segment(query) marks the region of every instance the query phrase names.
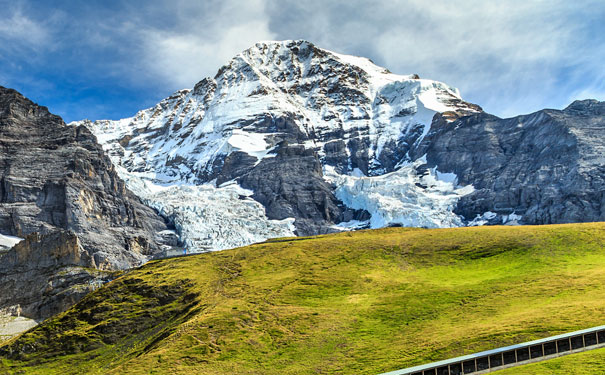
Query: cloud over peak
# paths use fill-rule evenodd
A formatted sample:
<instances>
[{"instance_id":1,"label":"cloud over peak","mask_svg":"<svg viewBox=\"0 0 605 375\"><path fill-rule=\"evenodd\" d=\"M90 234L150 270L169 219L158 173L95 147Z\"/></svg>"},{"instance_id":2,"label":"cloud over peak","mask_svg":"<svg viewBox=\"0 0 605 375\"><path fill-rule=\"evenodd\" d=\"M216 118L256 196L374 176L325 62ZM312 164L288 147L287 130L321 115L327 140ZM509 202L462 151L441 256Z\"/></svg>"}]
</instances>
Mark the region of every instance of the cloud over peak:
<instances>
[{"instance_id":1,"label":"cloud over peak","mask_svg":"<svg viewBox=\"0 0 605 375\"><path fill-rule=\"evenodd\" d=\"M66 1L60 6L22 1L17 4L0 0L0 65L0 83L20 89L71 120L84 116L116 118L130 115L179 89L190 87L206 76L213 76L218 68L238 53L261 40L306 39L321 47L339 52L367 57L397 73L406 74L415 73L459 87L465 99L476 102L489 111L502 116L528 112L546 107L563 108L572 100L589 94L603 101L605 70L602 62L605 57L605 3L593 0L571 5L564 0L490 2L471 0L454 2L441 0L428 3L420 0L369 1L353 0L318 1L270 0L146 1L138 0L115 2L92 0L85 3Z\"/></svg>"}]
</instances>

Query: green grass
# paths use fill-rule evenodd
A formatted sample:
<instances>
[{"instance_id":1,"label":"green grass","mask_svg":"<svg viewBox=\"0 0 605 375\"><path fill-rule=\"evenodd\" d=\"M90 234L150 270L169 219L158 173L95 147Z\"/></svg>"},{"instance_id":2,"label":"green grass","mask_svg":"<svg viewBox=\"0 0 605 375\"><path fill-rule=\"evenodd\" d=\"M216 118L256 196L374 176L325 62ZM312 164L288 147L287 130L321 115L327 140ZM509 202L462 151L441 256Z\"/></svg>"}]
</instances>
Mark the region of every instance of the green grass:
<instances>
[{"instance_id":1,"label":"green grass","mask_svg":"<svg viewBox=\"0 0 605 375\"><path fill-rule=\"evenodd\" d=\"M599 325L605 324L605 223L534 227L487 227L432 230L396 228L274 241L227 251L151 262L95 291L69 311L51 319L0 348L0 372L23 374L151 374L374 374Z\"/></svg>"}]
</instances>

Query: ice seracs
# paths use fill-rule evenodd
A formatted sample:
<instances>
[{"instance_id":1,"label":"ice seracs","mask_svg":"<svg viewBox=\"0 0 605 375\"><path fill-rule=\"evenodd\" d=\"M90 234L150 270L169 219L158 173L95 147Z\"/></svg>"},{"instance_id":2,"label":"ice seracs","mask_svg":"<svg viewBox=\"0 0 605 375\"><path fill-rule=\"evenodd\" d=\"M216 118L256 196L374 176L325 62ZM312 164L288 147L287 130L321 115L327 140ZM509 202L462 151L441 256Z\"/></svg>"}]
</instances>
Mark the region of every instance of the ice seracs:
<instances>
[{"instance_id":1,"label":"ice seracs","mask_svg":"<svg viewBox=\"0 0 605 375\"><path fill-rule=\"evenodd\" d=\"M460 197L473 192L473 186L458 187L450 174L446 174L445 179L440 179L444 175L434 170L420 168L426 164L426 160L420 159L402 166L396 171L377 176L342 175L336 174L332 168L327 165L325 175L336 185L336 196L344 202L347 206L368 211L371 215L368 225L372 228L378 228L395 225L410 227L420 227L431 228L464 226L463 220L457 215L453 213L455 206ZM346 224L343 228L363 225L359 221Z\"/></svg>"},{"instance_id":2,"label":"ice seracs","mask_svg":"<svg viewBox=\"0 0 605 375\"><path fill-rule=\"evenodd\" d=\"M228 183L218 187L212 182L199 185L183 184L159 185L148 179L142 178L122 170L121 174L131 190L162 215L170 219L183 240L184 253L221 250L263 241L269 238L294 236L294 219L278 220L267 220L264 207L249 197L253 192L242 188L235 183Z\"/></svg>"}]
</instances>

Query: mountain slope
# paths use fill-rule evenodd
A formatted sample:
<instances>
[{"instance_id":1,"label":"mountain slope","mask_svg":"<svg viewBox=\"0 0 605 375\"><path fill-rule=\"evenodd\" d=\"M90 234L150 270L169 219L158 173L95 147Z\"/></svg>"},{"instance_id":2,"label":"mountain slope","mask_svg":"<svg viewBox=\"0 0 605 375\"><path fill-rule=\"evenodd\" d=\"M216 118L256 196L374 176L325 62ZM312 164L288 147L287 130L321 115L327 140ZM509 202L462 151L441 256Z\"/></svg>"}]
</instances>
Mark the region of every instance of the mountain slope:
<instances>
[{"instance_id":1,"label":"mountain slope","mask_svg":"<svg viewBox=\"0 0 605 375\"><path fill-rule=\"evenodd\" d=\"M0 231L4 238L18 237L26 239L14 246L16 241L10 241L0 253L0 308L14 309L19 305L25 315L36 318L45 318L70 306L94 287L93 283L111 279L113 271L139 265L153 255L162 251L157 233L167 229L164 220L128 190L93 135L87 128L68 126L58 117L25 98L16 91L0 87L0 216Z\"/></svg>"},{"instance_id":2,"label":"mountain slope","mask_svg":"<svg viewBox=\"0 0 605 375\"><path fill-rule=\"evenodd\" d=\"M437 180L435 171L403 165L413 161L407 155L428 133L433 116L438 112L449 118L480 112L480 107L462 101L457 91L443 83L406 76L395 75L363 58L343 55L321 49L306 41L259 42L235 57L218 71L215 77L202 80L191 90L181 90L152 108L140 112L132 118L115 121L81 122L94 132L133 191L174 221L184 240L193 250L216 249L241 245L271 237L323 233L336 230L333 224L342 223L367 225L371 214L381 214L384 205L376 204L359 209L343 205L345 192L338 195L334 188L339 181L362 176L376 176L404 169L398 176L398 185L404 184L411 197L405 207L385 215L393 219L386 223L413 224L420 226L450 226L460 220L451 213L452 206L462 193L448 180L434 190L421 179ZM247 212L258 218L259 226L251 229L241 224L224 204L212 203L227 195L244 197L229 202L236 212ZM393 188L388 183L383 192L361 192L366 196L385 196L387 200L398 199L388 192ZM185 206L171 203L164 210L168 187L170 194L188 202ZM415 196L419 196L431 204L419 204ZM420 209L424 209L427 215L415 216ZM201 194L211 198L199 202ZM225 234L233 240L225 244ZM437 221L431 217L445 217Z\"/></svg>"},{"instance_id":3,"label":"mountain slope","mask_svg":"<svg viewBox=\"0 0 605 375\"><path fill-rule=\"evenodd\" d=\"M546 226L457 228L432 230L392 228L276 241L225 251L152 262L115 280L90 295L66 313L53 318L0 349L0 369L8 373L74 374L79 373L128 374L166 373L227 374L306 374L310 373L373 374L602 324L605 301L605 223Z\"/></svg>"}]
</instances>

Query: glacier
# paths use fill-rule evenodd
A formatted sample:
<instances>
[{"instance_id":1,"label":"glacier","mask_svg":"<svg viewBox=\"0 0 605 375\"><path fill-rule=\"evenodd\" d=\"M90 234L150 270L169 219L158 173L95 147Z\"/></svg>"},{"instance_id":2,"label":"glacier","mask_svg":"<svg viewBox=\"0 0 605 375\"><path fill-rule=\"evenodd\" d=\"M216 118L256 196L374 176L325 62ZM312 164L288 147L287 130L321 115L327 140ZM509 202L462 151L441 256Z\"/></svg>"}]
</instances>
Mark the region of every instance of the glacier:
<instances>
[{"instance_id":1,"label":"glacier","mask_svg":"<svg viewBox=\"0 0 605 375\"><path fill-rule=\"evenodd\" d=\"M192 253L221 250L263 241L270 238L295 236L294 219L276 220L267 220L264 207L258 202L250 198L252 191L241 188L236 182L225 183L217 187L214 182L199 185L183 184L162 185L152 182L154 180L135 175L119 167L118 173L125 181L129 189L141 198L143 202L156 210L171 221L183 243L185 253Z\"/></svg>"},{"instance_id":2,"label":"glacier","mask_svg":"<svg viewBox=\"0 0 605 375\"><path fill-rule=\"evenodd\" d=\"M11 248L24 239L19 237L9 235L5 235L0 233L0 250L7 250Z\"/></svg>"},{"instance_id":3,"label":"glacier","mask_svg":"<svg viewBox=\"0 0 605 375\"><path fill-rule=\"evenodd\" d=\"M472 186L457 187L451 175L444 179L436 169L428 169L421 173L417 170L426 164L426 160L419 159L414 162L403 165L396 171L378 176L342 175L337 173L328 165L325 169L325 176L336 185L336 196L344 202L347 206L368 211L371 215L369 222L369 228L376 228L397 225L408 227L438 228L443 227L455 227L464 225L462 218L452 212L459 198L474 191ZM354 222L347 225L359 227L362 223Z\"/></svg>"}]
</instances>

